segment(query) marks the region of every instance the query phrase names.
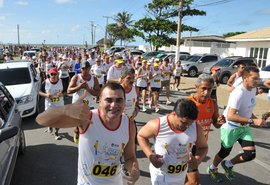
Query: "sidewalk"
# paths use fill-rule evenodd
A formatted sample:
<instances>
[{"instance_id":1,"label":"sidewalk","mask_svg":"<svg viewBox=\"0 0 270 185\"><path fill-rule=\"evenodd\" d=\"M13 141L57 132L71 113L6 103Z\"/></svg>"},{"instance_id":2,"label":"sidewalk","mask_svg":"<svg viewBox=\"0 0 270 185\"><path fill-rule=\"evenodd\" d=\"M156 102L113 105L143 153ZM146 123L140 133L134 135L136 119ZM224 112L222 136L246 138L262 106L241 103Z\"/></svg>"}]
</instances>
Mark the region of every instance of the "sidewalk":
<instances>
[{"instance_id":1,"label":"sidewalk","mask_svg":"<svg viewBox=\"0 0 270 185\"><path fill-rule=\"evenodd\" d=\"M260 118L262 114L269 110L270 108L270 102L267 97L267 94L265 93L263 94L257 95L256 102L256 106L253 113L258 117ZM187 95L189 95L195 92L195 85L194 85L197 79L198 78L194 78L183 76L185 77L181 77L180 91L184 91ZM221 84L217 89L218 106L221 108L225 108L223 107L227 105L227 103L229 95L229 89L227 85Z\"/></svg>"}]
</instances>

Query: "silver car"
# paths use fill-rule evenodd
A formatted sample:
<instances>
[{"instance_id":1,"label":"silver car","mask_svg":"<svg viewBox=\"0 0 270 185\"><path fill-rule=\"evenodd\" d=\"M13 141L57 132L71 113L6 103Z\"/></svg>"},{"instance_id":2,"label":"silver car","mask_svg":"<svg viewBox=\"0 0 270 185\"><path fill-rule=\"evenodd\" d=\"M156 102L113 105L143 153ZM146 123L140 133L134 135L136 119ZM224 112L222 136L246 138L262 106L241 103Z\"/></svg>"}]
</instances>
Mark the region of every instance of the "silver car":
<instances>
[{"instance_id":1,"label":"silver car","mask_svg":"<svg viewBox=\"0 0 270 185\"><path fill-rule=\"evenodd\" d=\"M204 68L209 66L209 67L211 66L219 60L220 58L218 55L214 54L197 54L190 56L187 60L183 60L181 63L182 69L183 69L183 73L187 73L188 75L189 76L194 77L203 72Z\"/></svg>"},{"instance_id":2,"label":"silver car","mask_svg":"<svg viewBox=\"0 0 270 185\"><path fill-rule=\"evenodd\" d=\"M220 83L225 84L226 84L231 75L237 71L237 66L241 63L242 63L248 66L253 65L253 66L257 66L257 63L255 58L250 57L234 56L230 56L232 57L227 57L220 60L212 66L209 67L209 66L205 68L203 72L206 73L210 74L211 68L214 67L219 69L219 79Z\"/></svg>"},{"instance_id":3,"label":"silver car","mask_svg":"<svg viewBox=\"0 0 270 185\"><path fill-rule=\"evenodd\" d=\"M18 154L25 154L25 138L24 133L21 127L22 120L19 113L16 102L4 85L0 81L0 101L1 105L0 108L0 185L9 185L11 180L15 165Z\"/></svg>"}]
</instances>

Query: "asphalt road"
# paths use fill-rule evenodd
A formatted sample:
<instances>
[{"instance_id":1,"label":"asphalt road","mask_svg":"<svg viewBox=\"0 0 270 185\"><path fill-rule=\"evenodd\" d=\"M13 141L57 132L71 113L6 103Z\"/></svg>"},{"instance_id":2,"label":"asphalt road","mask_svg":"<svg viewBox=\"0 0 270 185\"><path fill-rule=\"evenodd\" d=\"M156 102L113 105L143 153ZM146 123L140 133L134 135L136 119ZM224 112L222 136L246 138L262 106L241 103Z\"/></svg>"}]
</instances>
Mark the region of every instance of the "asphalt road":
<instances>
[{"instance_id":1,"label":"asphalt road","mask_svg":"<svg viewBox=\"0 0 270 185\"><path fill-rule=\"evenodd\" d=\"M27 146L25 155L18 158L12 180L11 185L72 185L76 184L77 168L77 145L73 143L73 129L60 129L60 135L64 137L57 142L52 135L44 132L46 128L40 126L35 122L34 118L27 118L23 120L23 126L25 133ZM232 182L226 179L225 175L222 175L224 181L218 184L247 185L263 185L270 184L270 144L269 140L270 132L269 128L252 128L255 139L257 152L257 158L253 161L235 166L234 170L235 170L237 178ZM218 152L220 146L219 131L215 129L213 129L210 134L209 143L209 151L207 156L203 163L199 166L200 174L201 184L206 185L211 184L215 184L206 173L207 166L211 163L216 152ZM136 119L139 128L149 120L169 113L173 108L174 103L170 106L165 105L165 100L164 96L161 96L161 110L159 114L155 113L153 109L143 113L141 111ZM136 184L141 185L150 185L149 162L139 147L138 146L137 157L139 161L141 174L140 178ZM185 92L171 91L172 100L174 102L179 98L187 96ZM233 156L241 152L241 148L236 144L230 156ZM224 172L221 168L219 171L222 173ZM41 108L44 103L40 103Z\"/></svg>"}]
</instances>

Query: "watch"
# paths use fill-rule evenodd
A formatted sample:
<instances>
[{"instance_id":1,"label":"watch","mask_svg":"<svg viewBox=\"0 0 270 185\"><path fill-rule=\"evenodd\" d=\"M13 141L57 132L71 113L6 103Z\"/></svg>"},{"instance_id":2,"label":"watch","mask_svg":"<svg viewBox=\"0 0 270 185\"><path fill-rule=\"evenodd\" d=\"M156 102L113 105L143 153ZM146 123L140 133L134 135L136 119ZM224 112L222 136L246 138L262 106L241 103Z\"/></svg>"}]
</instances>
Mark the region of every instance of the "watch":
<instances>
[{"instance_id":1,"label":"watch","mask_svg":"<svg viewBox=\"0 0 270 185\"><path fill-rule=\"evenodd\" d=\"M250 125L254 124L254 120L250 118L248 121L249 126Z\"/></svg>"}]
</instances>

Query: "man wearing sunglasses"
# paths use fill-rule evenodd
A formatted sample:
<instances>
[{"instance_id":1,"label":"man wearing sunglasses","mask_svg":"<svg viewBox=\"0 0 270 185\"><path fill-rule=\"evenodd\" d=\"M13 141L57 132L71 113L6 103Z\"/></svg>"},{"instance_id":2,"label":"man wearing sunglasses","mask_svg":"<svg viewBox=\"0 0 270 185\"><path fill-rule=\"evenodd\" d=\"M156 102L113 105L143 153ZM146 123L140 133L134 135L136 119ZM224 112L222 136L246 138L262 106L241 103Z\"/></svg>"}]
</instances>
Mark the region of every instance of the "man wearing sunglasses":
<instances>
[{"instance_id":1,"label":"man wearing sunglasses","mask_svg":"<svg viewBox=\"0 0 270 185\"><path fill-rule=\"evenodd\" d=\"M72 101L72 103L75 103L82 95L86 94L86 96L84 99L84 103L88 106L90 110L95 108L94 107L94 102L93 98L96 96L99 96L100 90L99 82L98 82L97 78L91 75L90 72L91 66L90 68L90 63L87 61L83 61L81 64L81 73L73 76L70 82L67 90L68 94L73 94ZM78 144L79 134L78 128L75 128L74 133L74 142Z\"/></svg>"},{"instance_id":2,"label":"man wearing sunglasses","mask_svg":"<svg viewBox=\"0 0 270 185\"><path fill-rule=\"evenodd\" d=\"M64 105L63 94L63 86L62 81L58 76L58 71L56 68L52 68L49 70L49 74L47 79L43 81L39 93L40 96L45 97L45 110L49 109L50 108L58 106L62 106ZM54 135L56 140L60 140L61 138L58 133L59 129L60 128L55 128L55 130ZM50 133L52 133L53 132L53 128L51 127L49 127L47 131Z\"/></svg>"}]
</instances>

